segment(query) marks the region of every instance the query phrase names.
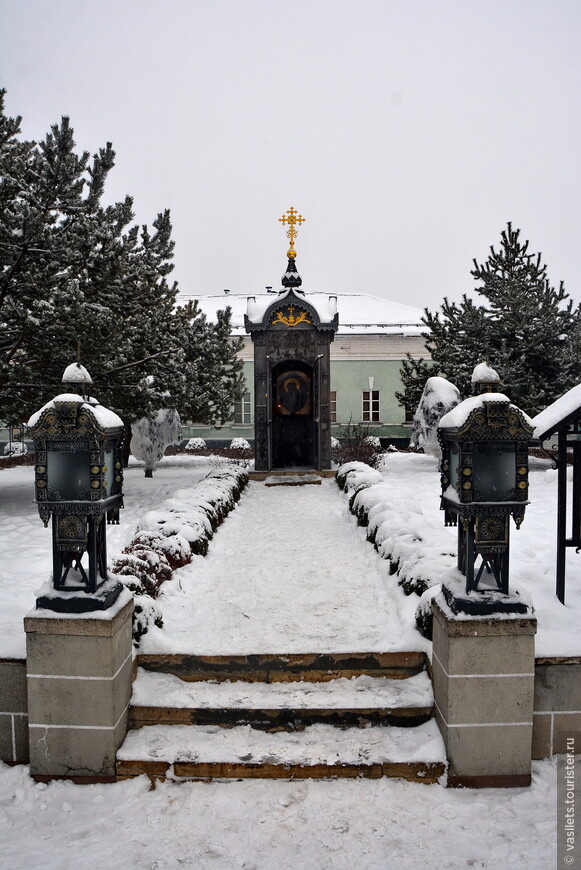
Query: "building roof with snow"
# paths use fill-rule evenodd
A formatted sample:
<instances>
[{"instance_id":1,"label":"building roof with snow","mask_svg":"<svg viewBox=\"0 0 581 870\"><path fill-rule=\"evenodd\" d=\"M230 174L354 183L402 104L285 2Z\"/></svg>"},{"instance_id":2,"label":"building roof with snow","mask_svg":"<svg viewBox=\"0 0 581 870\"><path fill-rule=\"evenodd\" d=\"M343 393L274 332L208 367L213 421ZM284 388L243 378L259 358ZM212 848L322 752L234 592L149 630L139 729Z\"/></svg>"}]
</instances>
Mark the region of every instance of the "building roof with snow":
<instances>
[{"instance_id":1,"label":"building roof with snow","mask_svg":"<svg viewBox=\"0 0 581 870\"><path fill-rule=\"evenodd\" d=\"M330 299L335 300L339 319L338 335L400 335L419 336L425 328L421 321L423 314L422 310L384 298L362 293L306 293L304 298L318 310L327 312L331 304ZM285 289L281 295L277 292L257 293L252 295L229 292L181 297L185 300L196 300L204 314L212 321L216 321L216 312L228 306L232 308L232 331L234 335L245 335L244 319L249 298L254 300L251 319L266 311L269 306L288 293ZM250 306L248 312L251 317Z\"/></svg>"}]
</instances>

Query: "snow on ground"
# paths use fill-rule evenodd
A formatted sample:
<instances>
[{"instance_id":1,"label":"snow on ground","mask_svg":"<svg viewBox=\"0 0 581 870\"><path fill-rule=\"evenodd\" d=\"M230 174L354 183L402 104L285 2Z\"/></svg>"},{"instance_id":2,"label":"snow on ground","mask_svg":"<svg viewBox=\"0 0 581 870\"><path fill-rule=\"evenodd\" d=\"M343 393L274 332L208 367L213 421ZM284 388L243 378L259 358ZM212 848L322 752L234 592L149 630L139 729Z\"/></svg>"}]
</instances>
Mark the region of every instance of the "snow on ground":
<instances>
[{"instance_id":1,"label":"snow on ground","mask_svg":"<svg viewBox=\"0 0 581 870\"><path fill-rule=\"evenodd\" d=\"M34 503L34 469L30 466L2 469L0 460L0 658L25 658L25 637L23 629L23 618L34 606L36 592L48 578L52 570L51 529L44 527ZM145 479L143 465L132 461L125 473L124 490L125 509L120 511L120 526L108 526L107 535L108 551L110 556L122 550L131 540L140 517L152 506L172 495L175 489L193 485L209 472L208 460L202 457L176 456L163 458L152 479Z\"/></svg>"},{"instance_id":2,"label":"snow on ground","mask_svg":"<svg viewBox=\"0 0 581 870\"><path fill-rule=\"evenodd\" d=\"M490 790L451 790L396 780L268 781L197 783L162 782L151 792L146 777L110 785L76 786L69 782L33 783L26 766L0 766L0 852L3 864L15 870L76 870L80 861L90 870L191 868L197 870L295 870L415 870L419 868L493 870L542 870L555 864L556 759L533 763L533 785L528 789ZM277 649L323 649L365 641L365 647L403 648L412 638L416 595L405 597L346 509L346 498L331 483L318 487L268 489L254 483L211 542L209 556L181 570L160 600L167 611L167 629L148 639L160 647L193 638L197 649L242 646L258 652L275 637ZM531 502L522 529L512 534L512 582L526 587L534 599L539 620L537 655L580 654L581 558L568 552L567 605L562 607L554 595L556 473L544 469L531 472ZM0 470L0 657L24 656L23 616L32 608L35 592L50 572L50 531L43 528L32 500L32 467ZM434 575L448 570L456 539L455 529L443 529L436 462L430 458L395 454L386 459L383 483L399 516L422 529L421 541L408 534L407 545L427 548ZM194 457L167 457L150 481L133 465L126 474L126 506L120 527L109 527L109 552L114 556L131 538L140 515L206 474L208 465ZM251 571L243 566L244 547L258 556ZM327 567L320 567L308 551L315 543ZM299 600L308 603L301 623Z\"/></svg>"},{"instance_id":3,"label":"snow on ground","mask_svg":"<svg viewBox=\"0 0 581 870\"><path fill-rule=\"evenodd\" d=\"M28 777L28 768L0 766L0 850L3 865L14 870L76 870L81 865L89 870L175 870L349 870L500 870L547 870L555 865L556 759L533 763L533 784L527 789L458 790L397 780L275 781L251 781L203 783L160 783L152 792L145 776L111 785L76 786L66 782L36 784Z\"/></svg>"},{"instance_id":4,"label":"snow on ground","mask_svg":"<svg viewBox=\"0 0 581 870\"><path fill-rule=\"evenodd\" d=\"M414 616L419 597L404 595L386 559L381 559L347 510L347 501L331 479L318 486L268 488L253 481L237 506L217 532L206 557L197 556L166 585L159 601L164 615L165 629L153 629L143 638L143 651L170 651L219 653L345 651L428 649L430 645L415 631ZM511 524L511 588L520 588L532 596L538 620L536 656L581 655L581 557L570 547L567 553L566 605L562 606L554 594L557 472L537 461L530 472L530 504L520 531ZM456 529L443 526L443 514L439 509L439 479L436 460L426 456L397 453L385 455L381 484L365 494L388 506L371 515L379 526L380 551L400 559L400 570L410 576L427 576L436 583L455 563ZM51 572L51 531L43 527L33 503L33 469L27 466L0 470L0 657L25 657L25 646L22 618L33 608L35 594ZM163 458L152 479L145 479L142 466L133 463L125 474L125 504L120 525L108 527L109 556L119 552L131 540L140 517L178 490L194 484L206 475L210 467L206 457L179 456Z\"/></svg>"},{"instance_id":5,"label":"snow on ground","mask_svg":"<svg viewBox=\"0 0 581 870\"><path fill-rule=\"evenodd\" d=\"M288 653L412 650L426 646L413 625L400 617L398 603L406 605L401 591L388 580L389 565L366 543L363 533L354 528L353 519L333 479L324 480L320 486L286 487L267 487L258 482L250 482L236 510L231 513L212 541L207 557L195 556L192 562L175 573L172 581L165 583L158 602L163 613L164 629L151 628L142 641L142 652L165 651L213 654Z\"/></svg>"}]
</instances>

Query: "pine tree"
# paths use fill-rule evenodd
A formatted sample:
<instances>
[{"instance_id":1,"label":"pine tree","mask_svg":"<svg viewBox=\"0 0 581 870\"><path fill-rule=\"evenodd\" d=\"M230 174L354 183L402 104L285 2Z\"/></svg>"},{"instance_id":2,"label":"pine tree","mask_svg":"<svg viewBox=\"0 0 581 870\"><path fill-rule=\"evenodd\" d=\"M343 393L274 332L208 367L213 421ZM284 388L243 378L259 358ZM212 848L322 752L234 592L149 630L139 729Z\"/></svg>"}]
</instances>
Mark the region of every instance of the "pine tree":
<instances>
[{"instance_id":1,"label":"pine tree","mask_svg":"<svg viewBox=\"0 0 581 870\"><path fill-rule=\"evenodd\" d=\"M551 286L540 254L529 254L528 241L521 244L519 231L509 223L501 235L501 244L498 252L492 246L487 260L483 265L475 261L471 274L480 284L475 290L482 298L482 304L476 304L464 294L460 305L444 299L441 311L433 314L426 309L423 323L431 330L424 336L433 359L443 373L454 381L465 395L470 395L470 375L475 365L487 358L502 377L504 390L516 404L532 415L536 413L580 380L581 373L577 351L579 334L580 309L575 310L562 282L557 289Z\"/></svg>"},{"instance_id":2,"label":"pine tree","mask_svg":"<svg viewBox=\"0 0 581 870\"><path fill-rule=\"evenodd\" d=\"M237 346L231 342L229 311L221 313L217 325L210 324L194 306L176 307L178 285L169 281L174 247L169 211L159 213L151 227L133 225L133 203L131 197L108 207L101 204L106 179L114 164L115 155L110 142L90 159L89 153L76 154L72 128L66 117L39 143L20 141L20 120L5 117L2 91L0 95L0 247L0 418L6 421L23 421L49 398L62 391L61 374L76 357L79 346L82 360L94 379L94 394L123 418L128 428L135 419L154 416L160 408L175 407L183 418L223 423L241 391L241 363L236 356Z\"/></svg>"}]
</instances>

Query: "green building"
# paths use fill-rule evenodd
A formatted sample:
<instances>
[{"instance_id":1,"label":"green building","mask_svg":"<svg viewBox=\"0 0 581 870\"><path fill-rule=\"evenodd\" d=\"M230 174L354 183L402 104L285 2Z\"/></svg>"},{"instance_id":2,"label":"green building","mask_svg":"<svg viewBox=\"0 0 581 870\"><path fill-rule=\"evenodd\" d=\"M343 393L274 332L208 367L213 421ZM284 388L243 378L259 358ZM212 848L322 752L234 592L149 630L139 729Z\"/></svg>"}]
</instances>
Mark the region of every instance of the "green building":
<instances>
[{"instance_id":1,"label":"green building","mask_svg":"<svg viewBox=\"0 0 581 870\"><path fill-rule=\"evenodd\" d=\"M340 326L330 347L331 369L331 413L332 435L340 439L347 425L362 423L369 427L369 434L399 443L410 438L411 417L396 400L395 393L402 388L400 376L401 363L408 351L414 358L429 358L421 332L426 329L421 322L421 310L390 300L365 294L335 293ZM215 320L216 311L229 306L232 310L233 336L243 338L244 345L240 353L246 385L246 394L233 410L232 420L219 428L192 423L183 427L183 437L200 437L219 446L227 446L233 438L242 437L252 442L254 435L254 358L252 341L243 326L249 296L225 291L221 294L194 297L209 320ZM261 304L276 300L278 292L270 291L250 298ZM328 301L330 294L307 293L306 298L315 304Z\"/></svg>"}]
</instances>

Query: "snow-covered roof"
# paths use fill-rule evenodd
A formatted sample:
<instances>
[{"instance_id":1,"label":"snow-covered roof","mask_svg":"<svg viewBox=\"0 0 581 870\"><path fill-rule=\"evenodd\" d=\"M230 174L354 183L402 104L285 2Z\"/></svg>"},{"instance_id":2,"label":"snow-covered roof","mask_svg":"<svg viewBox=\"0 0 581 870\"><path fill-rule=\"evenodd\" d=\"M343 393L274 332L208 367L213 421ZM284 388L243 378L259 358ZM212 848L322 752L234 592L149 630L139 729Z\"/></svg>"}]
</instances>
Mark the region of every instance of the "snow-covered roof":
<instances>
[{"instance_id":1,"label":"snow-covered roof","mask_svg":"<svg viewBox=\"0 0 581 870\"><path fill-rule=\"evenodd\" d=\"M357 334L392 334L419 335L427 328L420 322L423 315L422 310L389 299L361 293L306 293L305 298L321 314L331 312L327 307L334 304L331 300L335 299L339 318L338 335ZM217 311L230 305L232 311L233 335L245 335L244 320L249 294L226 293L182 297L184 301L194 298L209 320L215 321ZM252 315L252 322L259 318L260 311L264 314L267 308L283 296L274 292L253 294L255 308ZM333 313L326 321L332 320Z\"/></svg>"},{"instance_id":2,"label":"snow-covered roof","mask_svg":"<svg viewBox=\"0 0 581 870\"><path fill-rule=\"evenodd\" d=\"M441 418L439 423L439 427L448 428L458 428L464 425L473 411L479 408L484 408L486 403L493 402L500 402L511 403L507 396L501 393L486 393L479 395L467 398ZM527 423L532 426L532 422L526 413L519 411Z\"/></svg>"},{"instance_id":3,"label":"snow-covered roof","mask_svg":"<svg viewBox=\"0 0 581 870\"><path fill-rule=\"evenodd\" d=\"M534 437L542 439L551 435L558 427L563 422L572 415L581 410L581 383L571 389L533 418L532 423L535 428Z\"/></svg>"},{"instance_id":4,"label":"snow-covered roof","mask_svg":"<svg viewBox=\"0 0 581 870\"><path fill-rule=\"evenodd\" d=\"M74 402L88 409L93 416L98 426L103 429L119 427L124 425L120 417L113 411L99 404L94 404L95 400L87 402L79 394L65 393L55 397L48 402L40 409L31 416L27 424L28 429L34 428L37 424L43 412L50 408L55 409L55 403L69 403Z\"/></svg>"},{"instance_id":5,"label":"snow-covered roof","mask_svg":"<svg viewBox=\"0 0 581 870\"><path fill-rule=\"evenodd\" d=\"M282 303L288 296L294 292L312 306L317 313L322 323L330 323L337 312L337 296L325 296L325 294L305 294L293 287L275 296L272 294L262 294L258 296L247 297L247 317L253 323L261 323L267 310L271 305Z\"/></svg>"}]
</instances>

